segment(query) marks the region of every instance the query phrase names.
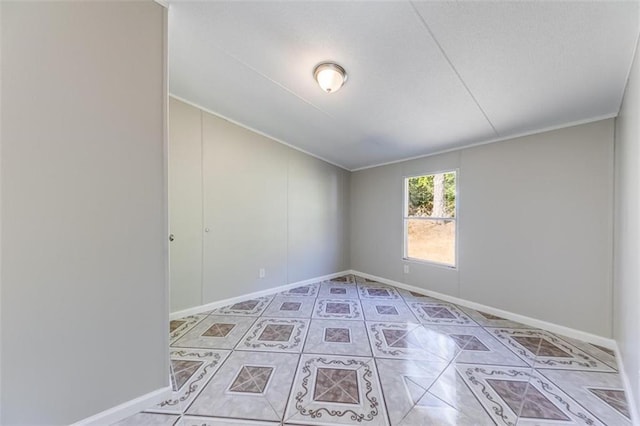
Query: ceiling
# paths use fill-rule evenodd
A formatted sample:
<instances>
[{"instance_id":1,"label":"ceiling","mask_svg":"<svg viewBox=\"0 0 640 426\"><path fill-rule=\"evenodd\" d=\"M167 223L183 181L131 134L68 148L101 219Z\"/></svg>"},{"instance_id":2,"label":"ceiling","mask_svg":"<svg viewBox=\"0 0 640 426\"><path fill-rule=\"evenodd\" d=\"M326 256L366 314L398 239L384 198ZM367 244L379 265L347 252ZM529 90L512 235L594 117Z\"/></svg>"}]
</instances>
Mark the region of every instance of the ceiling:
<instances>
[{"instance_id":1,"label":"ceiling","mask_svg":"<svg viewBox=\"0 0 640 426\"><path fill-rule=\"evenodd\" d=\"M239 2L226 1L208 2L172 1L169 14L169 93L334 164L352 170L460 147L615 116L619 109L638 36L638 2L285 2L281 1ZM338 93L326 94L319 88L311 75L316 64L330 59L345 67L350 79Z\"/></svg>"}]
</instances>

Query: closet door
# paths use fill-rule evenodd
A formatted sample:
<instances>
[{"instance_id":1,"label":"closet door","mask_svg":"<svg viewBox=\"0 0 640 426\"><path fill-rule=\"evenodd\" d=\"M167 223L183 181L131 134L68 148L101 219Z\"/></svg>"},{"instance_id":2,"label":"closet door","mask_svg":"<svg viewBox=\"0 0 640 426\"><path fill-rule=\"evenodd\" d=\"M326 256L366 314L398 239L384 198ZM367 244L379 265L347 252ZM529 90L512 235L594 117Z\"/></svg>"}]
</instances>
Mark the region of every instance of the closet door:
<instances>
[{"instance_id":1,"label":"closet door","mask_svg":"<svg viewBox=\"0 0 640 426\"><path fill-rule=\"evenodd\" d=\"M202 305L202 234L203 226L202 211L202 114L200 110L170 97L169 114L169 207L171 240L170 245L170 306L171 312Z\"/></svg>"}]
</instances>

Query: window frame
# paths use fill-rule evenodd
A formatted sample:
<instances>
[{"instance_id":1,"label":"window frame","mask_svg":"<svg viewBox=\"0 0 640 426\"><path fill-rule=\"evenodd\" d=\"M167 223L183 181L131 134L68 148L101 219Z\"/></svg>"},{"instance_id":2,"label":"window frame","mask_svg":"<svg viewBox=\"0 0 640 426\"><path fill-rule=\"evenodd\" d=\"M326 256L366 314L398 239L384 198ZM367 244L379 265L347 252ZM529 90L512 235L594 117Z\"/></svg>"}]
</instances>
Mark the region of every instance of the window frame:
<instances>
[{"instance_id":1,"label":"window frame","mask_svg":"<svg viewBox=\"0 0 640 426\"><path fill-rule=\"evenodd\" d=\"M459 168L451 168L437 171L404 175L402 179L403 189L402 223L403 231L402 261L406 262L431 265L444 268L451 270L458 270L459 266L459 258L458 254L459 242L459 219L460 215L459 202L459 181L460 173ZM451 218L413 217L408 216L408 201L409 192L408 183L409 179L413 178L438 174L445 174L448 173L455 173L455 217ZM408 220L453 220L455 224L454 257L454 265L435 261L409 257L408 254Z\"/></svg>"}]
</instances>

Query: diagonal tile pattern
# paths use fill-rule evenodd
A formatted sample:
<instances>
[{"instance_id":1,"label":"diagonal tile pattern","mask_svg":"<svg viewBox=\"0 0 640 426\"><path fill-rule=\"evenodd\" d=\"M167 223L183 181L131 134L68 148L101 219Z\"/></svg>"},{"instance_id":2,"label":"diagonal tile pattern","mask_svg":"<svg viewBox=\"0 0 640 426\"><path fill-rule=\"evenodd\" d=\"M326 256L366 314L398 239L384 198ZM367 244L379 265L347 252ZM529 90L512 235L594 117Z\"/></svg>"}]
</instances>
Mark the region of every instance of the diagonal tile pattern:
<instances>
[{"instance_id":1,"label":"diagonal tile pattern","mask_svg":"<svg viewBox=\"0 0 640 426\"><path fill-rule=\"evenodd\" d=\"M607 389L589 388L590 393L591 392L603 401L615 409L624 416L630 420L630 414L626 399L625 394L623 390L613 389Z\"/></svg>"},{"instance_id":2,"label":"diagonal tile pattern","mask_svg":"<svg viewBox=\"0 0 640 426\"><path fill-rule=\"evenodd\" d=\"M325 331L324 341L332 343L350 343L351 341L350 333L350 329L346 328L326 328Z\"/></svg>"},{"instance_id":3,"label":"diagonal tile pattern","mask_svg":"<svg viewBox=\"0 0 640 426\"><path fill-rule=\"evenodd\" d=\"M273 296L248 298L203 314L174 319L169 323L172 397L123 421L122 425L153 424L180 425L360 425L383 426L462 425L536 425L540 424L587 425L631 425L630 412L613 350L526 326L499 316L448 303L414 291L399 289L362 277L347 275L318 283L291 288Z\"/></svg>"},{"instance_id":4,"label":"diagonal tile pattern","mask_svg":"<svg viewBox=\"0 0 640 426\"><path fill-rule=\"evenodd\" d=\"M502 380L486 379L487 382L509 407L513 411L519 413L519 417L523 418L553 420L560 420L569 421L570 419L547 398L533 386L529 386L528 382L524 380Z\"/></svg>"},{"instance_id":5,"label":"diagonal tile pattern","mask_svg":"<svg viewBox=\"0 0 640 426\"><path fill-rule=\"evenodd\" d=\"M205 331L201 336L214 337L226 337L231 331L235 326L235 324L223 323L215 323Z\"/></svg>"},{"instance_id":6,"label":"diagonal tile pattern","mask_svg":"<svg viewBox=\"0 0 640 426\"><path fill-rule=\"evenodd\" d=\"M202 361L183 360L177 360L175 359L171 361L173 372L172 377L172 388L174 392L180 390L189 378L201 367L203 363Z\"/></svg>"},{"instance_id":7,"label":"diagonal tile pattern","mask_svg":"<svg viewBox=\"0 0 640 426\"><path fill-rule=\"evenodd\" d=\"M288 318L284 319L270 318L260 318L256 322L236 346L235 350L272 351L300 352L303 346L304 340L308 326L310 320Z\"/></svg>"},{"instance_id":8,"label":"diagonal tile pattern","mask_svg":"<svg viewBox=\"0 0 640 426\"><path fill-rule=\"evenodd\" d=\"M268 382L273 372L273 367L247 366L243 366L235 380L232 383L229 389L231 392L250 393L263 393L265 390Z\"/></svg>"},{"instance_id":9,"label":"diagonal tile pattern","mask_svg":"<svg viewBox=\"0 0 640 426\"><path fill-rule=\"evenodd\" d=\"M461 350L482 351L489 351L489 349L476 337L472 335L456 334L451 334L450 336L455 342Z\"/></svg>"},{"instance_id":10,"label":"diagonal tile pattern","mask_svg":"<svg viewBox=\"0 0 640 426\"><path fill-rule=\"evenodd\" d=\"M547 331L536 329L515 329L495 328L491 330L494 336L498 338L519 356L533 367L540 368L548 368L571 369L611 372L616 370L586 351Z\"/></svg>"},{"instance_id":11,"label":"diagonal tile pattern","mask_svg":"<svg viewBox=\"0 0 640 426\"><path fill-rule=\"evenodd\" d=\"M313 401L354 404L359 404L358 384L356 370L348 369L324 368L318 368L316 371L315 385Z\"/></svg>"}]
</instances>

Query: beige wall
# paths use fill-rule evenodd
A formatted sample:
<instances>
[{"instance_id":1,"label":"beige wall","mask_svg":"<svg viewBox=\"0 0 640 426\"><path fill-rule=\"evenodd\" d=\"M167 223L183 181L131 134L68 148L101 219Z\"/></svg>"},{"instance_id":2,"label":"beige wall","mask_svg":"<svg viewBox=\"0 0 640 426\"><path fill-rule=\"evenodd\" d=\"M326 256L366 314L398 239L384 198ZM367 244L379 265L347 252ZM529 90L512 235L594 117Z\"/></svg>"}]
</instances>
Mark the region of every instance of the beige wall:
<instances>
[{"instance_id":1,"label":"beige wall","mask_svg":"<svg viewBox=\"0 0 640 426\"><path fill-rule=\"evenodd\" d=\"M614 336L618 343L621 355L633 394L629 398L635 398L636 407L640 407L640 244L640 126L640 59L637 49L624 96L623 104L616 122L615 155L616 180L614 248L614 307L613 312Z\"/></svg>"},{"instance_id":2,"label":"beige wall","mask_svg":"<svg viewBox=\"0 0 640 426\"><path fill-rule=\"evenodd\" d=\"M2 2L1 170L1 321L2 326L1 387L2 424L69 424L168 385L166 251L166 233L163 137L164 121L164 9L154 2Z\"/></svg>"},{"instance_id":3,"label":"beige wall","mask_svg":"<svg viewBox=\"0 0 640 426\"><path fill-rule=\"evenodd\" d=\"M351 180L351 260L353 269L605 337L611 337L613 146L613 119L598 122L365 170L353 173ZM402 217L403 176L432 173L457 168L459 183L459 264L456 270L430 264L402 261L403 230ZM403 274L403 264L410 264L410 274Z\"/></svg>"},{"instance_id":4,"label":"beige wall","mask_svg":"<svg viewBox=\"0 0 640 426\"><path fill-rule=\"evenodd\" d=\"M172 229L176 239L171 247L172 264L171 309L175 311L349 269L348 217L349 197L349 172L305 154L171 97L170 106L170 151L179 154L180 160L171 160L172 189L170 206ZM265 278L259 278L259 268L265 268Z\"/></svg>"}]
</instances>

